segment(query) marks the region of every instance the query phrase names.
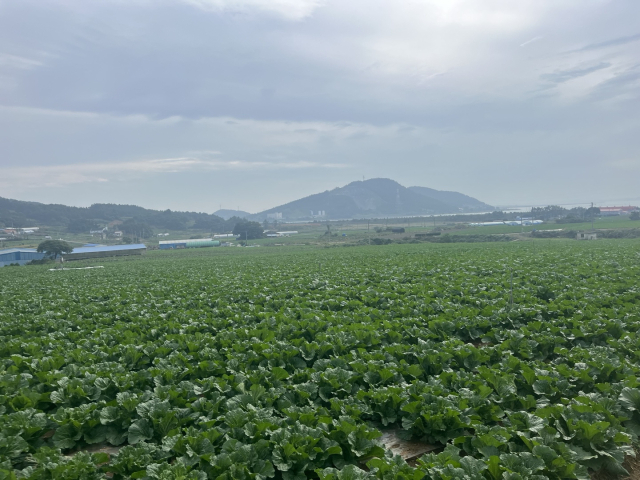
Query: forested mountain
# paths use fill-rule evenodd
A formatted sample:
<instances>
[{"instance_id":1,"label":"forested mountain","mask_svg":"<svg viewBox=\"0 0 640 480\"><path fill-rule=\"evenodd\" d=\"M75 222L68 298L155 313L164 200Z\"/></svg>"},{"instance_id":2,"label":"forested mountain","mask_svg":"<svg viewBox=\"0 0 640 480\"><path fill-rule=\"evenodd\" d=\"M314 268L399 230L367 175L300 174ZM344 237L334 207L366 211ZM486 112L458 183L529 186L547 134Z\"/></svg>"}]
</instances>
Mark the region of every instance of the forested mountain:
<instances>
[{"instance_id":1,"label":"forested mountain","mask_svg":"<svg viewBox=\"0 0 640 480\"><path fill-rule=\"evenodd\" d=\"M244 218L249 217L251 214L248 212L240 210L222 209L215 211L214 214L226 220L227 220L233 217Z\"/></svg>"},{"instance_id":2,"label":"forested mountain","mask_svg":"<svg viewBox=\"0 0 640 480\"><path fill-rule=\"evenodd\" d=\"M409 190L419 194L439 201L456 208L460 209L465 212L485 212L492 211L494 207L487 204L467 195L458 192L450 191L441 191L425 187L414 186L412 187L408 187Z\"/></svg>"},{"instance_id":3,"label":"forested mountain","mask_svg":"<svg viewBox=\"0 0 640 480\"><path fill-rule=\"evenodd\" d=\"M230 231L236 223L237 217L226 220L216 215L192 212L179 212L168 210L163 211L153 210L131 205L101 204L95 204L88 207L72 207L54 204L49 205L35 202L30 202L7 199L0 197L0 227L20 227L44 225L49 226L64 226L73 231L82 231L103 226L115 220L127 221L145 225L157 230L184 230L188 229L209 230L215 232L223 232Z\"/></svg>"},{"instance_id":4,"label":"forested mountain","mask_svg":"<svg viewBox=\"0 0 640 480\"><path fill-rule=\"evenodd\" d=\"M306 197L253 215L239 210L219 210L215 214L154 210L132 205L96 204L86 207L78 207L13 200L0 197L0 227L65 226L69 231L79 233L102 227L116 220L124 221L132 231L195 230L206 230L212 232L230 232L240 218L262 221L271 213L282 213L282 220L367 218L491 211L492 207L478 200L458 192L440 191L424 187L405 187L392 180L380 178L353 182L345 186Z\"/></svg>"},{"instance_id":5,"label":"forested mountain","mask_svg":"<svg viewBox=\"0 0 640 480\"><path fill-rule=\"evenodd\" d=\"M471 197L455 192L446 192L420 187L407 188L390 179L379 178L353 182L343 187L312 195L265 211L252 216L255 220L264 220L268 214L280 212L285 220L312 218L343 219L349 218L422 215L485 211L491 211L492 207Z\"/></svg>"}]
</instances>

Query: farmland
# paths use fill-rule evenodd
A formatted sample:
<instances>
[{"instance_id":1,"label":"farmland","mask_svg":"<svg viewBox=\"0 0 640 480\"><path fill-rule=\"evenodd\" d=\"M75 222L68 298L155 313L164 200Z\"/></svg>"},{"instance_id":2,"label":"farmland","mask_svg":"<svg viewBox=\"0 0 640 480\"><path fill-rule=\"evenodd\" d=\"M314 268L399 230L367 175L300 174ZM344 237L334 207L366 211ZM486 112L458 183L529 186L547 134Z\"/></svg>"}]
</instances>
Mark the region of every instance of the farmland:
<instances>
[{"instance_id":1,"label":"farmland","mask_svg":"<svg viewBox=\"0 0 640 480\"><path fill-rule=\"evenodd\" d=\"M441 245L394 245L375 247L220 249L151 253L142 260L109 262L103 269L50 271L43 267L0 269L0 478L65 479L345 479L588 479L594 470L624 475L623 462L637 447L640 423L640 241L619 241ZM408 463L382 447L381 433L393 429L433 451Z\"/></svg>"}]
</instances>

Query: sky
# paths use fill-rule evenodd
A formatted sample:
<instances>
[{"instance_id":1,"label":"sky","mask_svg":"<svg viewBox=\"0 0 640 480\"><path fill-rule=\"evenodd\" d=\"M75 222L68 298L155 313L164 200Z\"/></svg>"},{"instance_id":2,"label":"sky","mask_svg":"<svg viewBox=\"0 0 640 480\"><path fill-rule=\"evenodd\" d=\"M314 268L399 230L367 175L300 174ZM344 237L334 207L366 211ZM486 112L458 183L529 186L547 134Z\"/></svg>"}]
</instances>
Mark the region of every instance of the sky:
<instances>
[{"instance_id":1,"label":"sky","mask_svg":"<svg viewBox=\"0 0 640 480\"><path fill-rule=\"evenodd\" d=\"M221 207L256 212L364 178L389 177L404 185L459 191L496 206L596 203L640 203L640 4L631 0L195 0L0 0L0 197L81 206L97 203L137 204L148 208L213 212Z\"/></svg>"}]
</instances>

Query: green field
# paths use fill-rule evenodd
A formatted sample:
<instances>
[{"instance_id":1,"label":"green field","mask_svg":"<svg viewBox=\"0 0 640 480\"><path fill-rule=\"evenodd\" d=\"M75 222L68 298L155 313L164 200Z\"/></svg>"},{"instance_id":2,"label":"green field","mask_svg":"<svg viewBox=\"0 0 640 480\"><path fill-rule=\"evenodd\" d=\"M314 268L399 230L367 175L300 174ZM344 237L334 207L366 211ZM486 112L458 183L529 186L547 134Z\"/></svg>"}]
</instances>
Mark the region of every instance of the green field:
<instances>
[{"instance_id":1,"label":"green field","mask_svg":"<svg viewBox=\"0 0 640 480\"><path fill-rule=\"evenodd\" d=\"M360 220L330 221L331 235L324 235L327 231L327 223L280 224L275 230L295 230L300 233L288 237L264 238L249 241L249 245L270 246L314 245L341 245L366 243L375 238L387 239L400 243L413 239L417 233L431 232L435 229L449 235L492 235L530 233L534 230L551 230L560 229L574 231L591 230L591 222L561 224L550 222L533 226L507 226L470 227L468 222L453 222L451 218L430 217L418 218L405 218L372 220L368 222ZM111 238L102 240L97 236L93 237L88 234L73 234L60 227L43 227L40 231L21 241L0 242L0 248L24 247L35 248L48 235L55 239L62 238L70 242L72 246L79 246L86 243L102 243L111 245L120 243L119 239ZM195 238L209 238L213 234L209 231L187 230L189 231L169 231L170 236L141 239L150 248L157 248L159 241ZM625 217L604 217L595 219L594 229L619 229L640 228L640 221L632 221ZM385 231L386 227L403 227L406 232L397 234ZM235 238L219 240L239 243ZM376 233L376 228L383 230Z\"/></svg>"},{"instance_id":2,"label":"green field","mask_svg":"<svg viewBox=\"0 0 640 480\"><path fill-rule=\"evenodd\" d=\"M0 269L0 479L309 479L588 479L593 472L604 469L622 476L624 459L637 447L640 427L640 240L591 242L427 244L340 248L228 248L149 252L143 258L72 263L72 267L101 266L105 268L52 271L40 266ZM379 437L393 429L432 452L408 462L390 453Z\"/></svg>"},{"instance_id":3,"label":"green field","mask_svg":"<svg viewBox=\"0 0 640 480\"><path fill-rule=\"evenodd\" d=\"M592 225L591 222L575 223L564 223L546 222L542 224L530 226L512 226L504 225L477 227L471 227L456 233L467 234L499 234L527 232L534 230L541 230L562 229L580 231L591 230ZM632 221L625 217L604 217L595 219L593 225L594 229L609 229L636 228L640 228L640 221Z\"/></svg>"}]
</instances>

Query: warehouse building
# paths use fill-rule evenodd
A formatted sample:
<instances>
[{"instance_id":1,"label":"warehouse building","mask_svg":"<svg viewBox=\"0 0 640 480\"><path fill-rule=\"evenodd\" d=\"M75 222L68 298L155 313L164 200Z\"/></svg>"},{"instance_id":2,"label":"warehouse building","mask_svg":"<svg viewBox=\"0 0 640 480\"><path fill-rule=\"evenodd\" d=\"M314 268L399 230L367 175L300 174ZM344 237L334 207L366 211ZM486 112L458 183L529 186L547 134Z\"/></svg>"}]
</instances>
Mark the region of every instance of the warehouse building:
<instances>
[{"instance_id":1,"label":"warehouse building","mask_svg":"<svg viewBox=\"0 0 640 480\"><path fill-rule=\"evenodd\" d=\"M609 216L626 215L638 210L638 206L632 206L621 206L601 207L599 208L601 216Z\"/></svg>"},{"instance_id":2,"label":"warehouse building","mask_svg":"<svg viewBox=\"0 0 640 480\"><path fill-rule=\"evenodd\" d=\"M211 239L210 237L205 239L174 240L160 241L159 244L159 249L163 250L172 249L197 248L204 247L220 246L220 241Z\"/></svg>"},{"instance_id":3,"label":"warehouse building","mask_svg":"<svg viewBox=\"0 0 640 480\"><path fill-rule=\"evenodd\" d=\"M23 265L33 260L40 260L44 258L44 253L38 253L35 249L19 248L8 249L0 250L0 267L15 264Z\"/></svg>"},{"instance_id":4,"label":"warehouse building","mask_svg":"<svg viewBox=\"0 0 640 480\"><path fill-rule=\"evenodd\" d=\"M74 248L72 252L62 256L63 261L83 260L87 259L113 257L138 255L142 255L146 250L146 246L143 244L132 244L130 245L125 245L103 246L102 245L85 247Z\"/></svg>"}]
</instances>

